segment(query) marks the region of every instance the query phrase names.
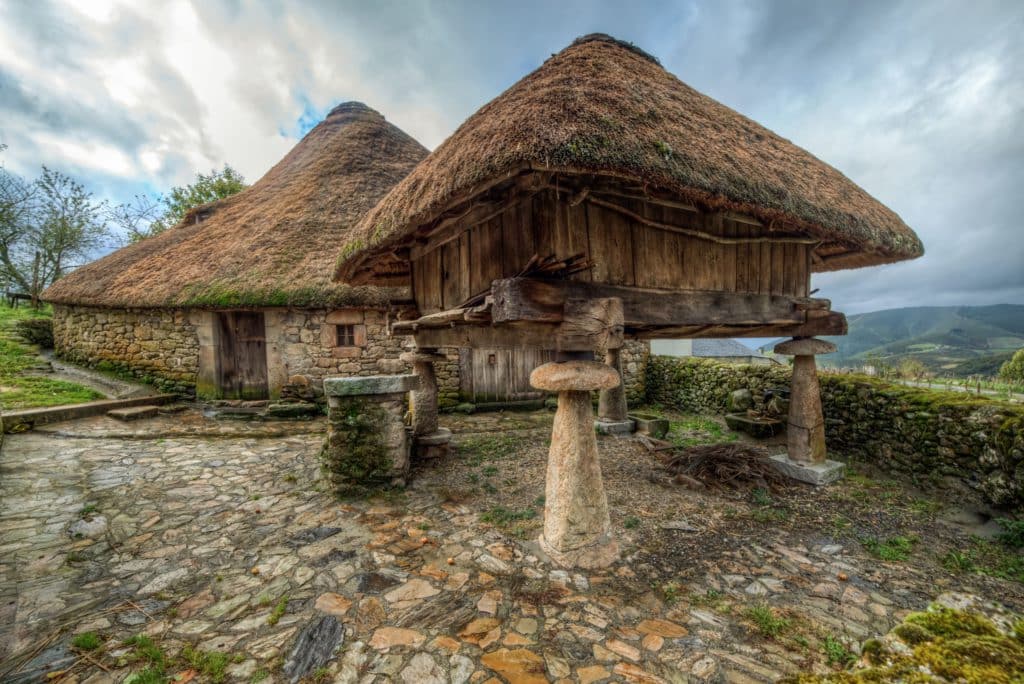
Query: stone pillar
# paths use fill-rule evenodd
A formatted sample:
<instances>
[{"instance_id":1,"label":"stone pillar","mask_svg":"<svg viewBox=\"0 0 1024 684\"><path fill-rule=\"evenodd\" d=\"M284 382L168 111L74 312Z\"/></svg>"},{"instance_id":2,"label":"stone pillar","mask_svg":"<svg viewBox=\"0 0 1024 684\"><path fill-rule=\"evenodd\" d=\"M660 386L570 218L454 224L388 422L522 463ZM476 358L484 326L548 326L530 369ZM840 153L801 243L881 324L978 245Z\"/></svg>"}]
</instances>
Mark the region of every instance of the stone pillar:
<instances>
[{"instance_id":1,"label":"stone pillar","mask_svg":"<svg viewBox=\"0 0 1024 684\"><path fill-rule=\"evenodd\" d=\"M610 389L621 383L621 379L613 368L601 362L578 360L545 364L534 370L530 378L531 385L538 389L558 392L558 408L554 418L547 471L543 535L539 539L542 550L555 562L565 567L599 568L609 565L618 559L618 545L612 537L605 491L603 487L593 422L591 391Z\"/></svg>"},{"instance_id":2,"label":"stone pillar","mask_svg":"<svg viewBox=\"0 0 1024 684\"><path fill-rule=\"evenodd\" d=\"M813 338L795 338L779 344L774 349L775 353L794 356L787 427L788 457L774 457L776 464L791 477L814 484L825 484L840 478L845 467L837 462L827 460L823 416L819 382L816 369L815 355L835 352L836 346L826 341Z\"/></svg>"},{"instance_id":3,"label":"stone pillar","mask_svg":"<svg viewBox=\"0 0 1024 684\"><path fill-rule=\"evenodd\" d=\"M400 360L412 365L414 374L419 380L419 388L411 392L412 424L417 457L422 458L437 458L447 453L451 437L450 430L438 427L438 388L434 366L435 361L442 361L447 358L431 350L415 350L400 354Z\"/></svg>"},{"instance_id":4,"label":"stone pillar","mask_svg":"<svg viewBox=\"0 0 1024 684\"><path fill-rule=\"evenodd\" d=\"M620 379L617 385L609 389L603 389L599 393L598 419L595 424L598 431L604 434L620 434L633 432L635 424L628 416L624 382L622 381L621 360L621 348L607 349L605 363L614 370Z\"/></svg>"},{"instance_id":5,"label":"stone pillar","mask_svg":"<svg viewBox=\"0 0 1024 684\"><path fill-rule=\"evenodd\" d=\"M361 493L375 487L405 485L409 470L411 440L404 423L408 391L418 389L418 379L415 375L363 376L324 379L324 390L328 400L328 438L321 455L325 471L336 491L341 494Z\"/></svg>"}]
</instances>

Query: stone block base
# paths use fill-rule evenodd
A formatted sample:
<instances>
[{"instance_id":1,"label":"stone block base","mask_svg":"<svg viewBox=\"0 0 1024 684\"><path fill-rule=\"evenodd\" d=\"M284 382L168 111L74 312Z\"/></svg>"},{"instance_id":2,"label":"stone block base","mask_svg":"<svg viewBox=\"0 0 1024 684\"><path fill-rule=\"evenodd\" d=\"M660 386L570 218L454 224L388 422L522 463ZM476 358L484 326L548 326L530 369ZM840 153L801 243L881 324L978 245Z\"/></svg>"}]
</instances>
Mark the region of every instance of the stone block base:
<instances>
[{"instance_id":1,"label":"stone block base","mask_svg":"<svg viewBox=\"0 0 1024 684\"><path fill-rule=\"evenodd\" d=\"M622 434L631 434L635 429L635 423L633 420L617 421L605 421L597 420L595 423L595 428L599 434L611 435Z\"/></svg>"},{"instance_id":2,"label":"stone block base","mask_svg":"<svg viewBox=\"0 0 1024 684\"><path fill-rule=\"evenodd\" d=\"M542 534L538 540L540 548L554 563L562 567L569 568L598 569L607 567L619 560L619 548L617 543L610 535L604 535L594 543L571 551L560 551L550 546Z\"/></svg>"},{"instance_id":3,"label":"stone block base","mask_svg":"<svg viewBox=\"0 0 1024 684\"><path fill-rule=\"evenodd\" d=\"M793 461L785 454L778 454L770 457L773 464L779 471L791 478L815 485L824 485L841 479L845 473L845 464L835 461L829 460L819 463L812 464L800 463Z\"/></svg>"},{"instance_id":4,"label":"stone block base","mask_svg":"<svg viewBox=\"0 0 1024 684\"><path fill-rule=\"evenodd\" d=\"M631 414L630 419L634 420L636 424L636 432L646 435L655 439L662 439L668 434L670 427L670 422L666 419L661 418L657 416L648 414Z\"/></svg>"},{"instance_id":5,"label":"stone block base","mask_svg":"<svg viewBox=\"0 0 1024 684\"><path fill-rule=\"evenodd\" d=\"M452 435L451 431L446 428L440 428L432 434L415 436L414 441L415 454L418 459L432 459L441 457L447 455Z\"/></svg>"},{"instance_id":6,"label":"stone block base","mask_svg":"<svg viewBox=\"0 0 1024 684\"><path fill-rule=\"evenodd\" d=\"M404 417L407 411L407 391L415 387L415 376L373 376L325 379L324 385L328 400L328 436L322 455L324 470L338 494L358 494L375 487L405 485L409 470L412 439L404 424Z\"/></svg>"}]
</instances>

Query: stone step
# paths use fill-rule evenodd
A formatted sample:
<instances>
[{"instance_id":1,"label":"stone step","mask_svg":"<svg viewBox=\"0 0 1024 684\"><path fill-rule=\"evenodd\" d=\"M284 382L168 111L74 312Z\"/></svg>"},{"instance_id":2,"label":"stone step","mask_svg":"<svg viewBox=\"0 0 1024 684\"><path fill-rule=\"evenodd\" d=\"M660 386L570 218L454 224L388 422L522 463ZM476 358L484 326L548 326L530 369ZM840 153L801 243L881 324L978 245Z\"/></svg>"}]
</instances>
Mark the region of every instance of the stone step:
<instances>
[{"instance_id":1,"label":"stone step","mask_svg":"<svg viewBox=\"0 0 1024 684\"><path fill-rule=\"evenodd\" d=\"M154 405L144 405L140 406L115 409L108 411L106 415L112 418L123 421L128 421L156 417L159 411L159 407Z\"/></svg>"},{"instance_id":2,"label":"stone step","mask_svg":"<svg viewBox=\"0 0 1024 684\"><path fill-rule=\"evenodd\" d=\"M0 412L2 416L2 428L5 433L18 432L31 429L36 426L102 415L114 409L136 406L161 405L175 401L179 398L173 394L159 394L150 396L125 399L107 399L83 403L50 407L23 409Z\"/></svg>"}]
</instances>

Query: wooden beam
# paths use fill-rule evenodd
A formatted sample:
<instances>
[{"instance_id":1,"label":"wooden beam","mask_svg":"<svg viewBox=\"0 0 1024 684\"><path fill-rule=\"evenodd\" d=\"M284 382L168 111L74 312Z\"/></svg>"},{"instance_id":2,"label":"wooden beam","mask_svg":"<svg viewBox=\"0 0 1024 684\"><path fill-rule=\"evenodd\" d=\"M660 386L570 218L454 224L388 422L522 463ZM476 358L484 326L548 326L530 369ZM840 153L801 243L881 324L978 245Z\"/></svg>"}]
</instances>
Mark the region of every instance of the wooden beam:
<instances>
[{"instance_id":1,"label":"wooden beam","mask_svg":"<svg viewBox=\"0 0 1024 684\"><path fill-rule=\"evenodd\" d=\"M608 285L578 281L560 281L520 278L494 280L492 284L493 305L492 318L495 324L516 321L555 323L562 321L566 302L571 299L617 298L622 300L626 330L640 328L721 325L789 325L805 323L808 310L827 310L828 301L776 295L743 293L697 291L683 292Z\"/></svg>"},{"instance_id":2,"label":"wooden beam","mask_svg":"<svg viewBox=\"0 0 1024 684\"><path fill-rule=\"evenodd\" d=\"M592 334L576 334L577 331L564 329L559 324L521 323L496 326L476 325L465 325L446 328L419 329L412 335L418 347L449 347L482 349L515 349L528 348L561 351L592 351L599 348L617 348L622 346L623 338L621 333L602 339Z\"/></svg>"},{"instance_id":3,"label":"wooden beam","mask_svg":"<svg viewBox=\"0 0 1024 684\"><path fill-rule=\"evenodd\" d=\"M844 313L830 312L807 312L810 313L824 313L822 316L808 316L807 322L794 324L754 325L683 326L634 331L628 336L640 339L677 339L759 337L802 337L847 335L848 329L847 322Z\"/></svg>"}]
</instances>

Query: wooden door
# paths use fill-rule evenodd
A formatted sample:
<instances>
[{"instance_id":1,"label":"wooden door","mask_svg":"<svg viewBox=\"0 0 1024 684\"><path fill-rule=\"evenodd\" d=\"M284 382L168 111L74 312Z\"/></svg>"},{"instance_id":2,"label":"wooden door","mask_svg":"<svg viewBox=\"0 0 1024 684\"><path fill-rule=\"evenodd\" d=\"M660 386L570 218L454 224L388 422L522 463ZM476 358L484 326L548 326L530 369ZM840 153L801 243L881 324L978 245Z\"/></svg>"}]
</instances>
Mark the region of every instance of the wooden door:
<instances>
[{"instance_id":1,"label":"wooden door","mask_svg":"<svg viewBox=\"0 0 1024 684\"><path fill-rule=\"evenodd\" d=\"M269 397L264 314L260 312L230 311L217 313L218 354L217 380L220 397L232 399L265 399Z\"/></svg>"},{"instance_id":2,"label":"wooden door","mask_svg":"<svg viewBox=\"0 0 1024 684\"><path fill-rule=\"evenodd\" d=\"M460 353L461 392L464 399L472 403L486 403L520 401L542 398L546 393L530 387L529 374L537 367L554 359L555 352L529 349L462 349Z\"/></svg>"}]
</instances>

